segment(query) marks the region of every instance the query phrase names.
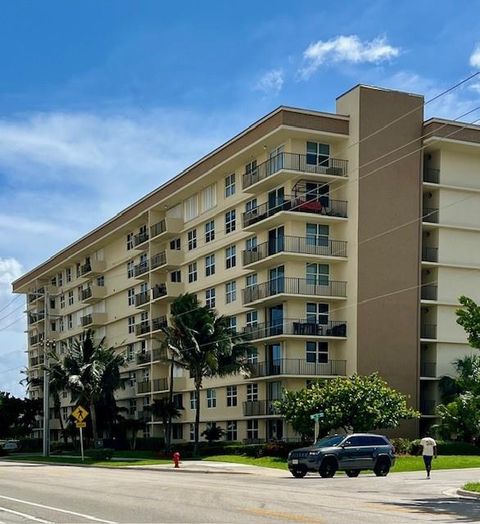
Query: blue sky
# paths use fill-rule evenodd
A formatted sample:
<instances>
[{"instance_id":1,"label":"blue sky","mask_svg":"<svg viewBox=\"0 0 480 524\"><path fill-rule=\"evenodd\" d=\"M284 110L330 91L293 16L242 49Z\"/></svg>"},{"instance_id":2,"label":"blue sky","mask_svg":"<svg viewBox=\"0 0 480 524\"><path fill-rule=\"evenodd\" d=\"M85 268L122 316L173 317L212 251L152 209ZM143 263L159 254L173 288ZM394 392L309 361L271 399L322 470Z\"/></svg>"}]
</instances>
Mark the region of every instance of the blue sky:
<instances>
[{"instance_id":1,"label":"blue sky","mask_svg":"<svg viewBox=\"0 0 480 524\"><path fill-rule=\"evenodd\" d=\"M429 98L480 68L480 2L432 1L301 1L183 2L88 0L81 2L17 0L3 3L0 26L0 388L20 394L19 371L26 362L22 299L11 302L10 281L172 176L205 153L280 104L334 111L335 97L359 82L423 93ZM454 118L480 104L480 82L478 78L426 108L427 114Z\"/></svg>"}]
</instances>

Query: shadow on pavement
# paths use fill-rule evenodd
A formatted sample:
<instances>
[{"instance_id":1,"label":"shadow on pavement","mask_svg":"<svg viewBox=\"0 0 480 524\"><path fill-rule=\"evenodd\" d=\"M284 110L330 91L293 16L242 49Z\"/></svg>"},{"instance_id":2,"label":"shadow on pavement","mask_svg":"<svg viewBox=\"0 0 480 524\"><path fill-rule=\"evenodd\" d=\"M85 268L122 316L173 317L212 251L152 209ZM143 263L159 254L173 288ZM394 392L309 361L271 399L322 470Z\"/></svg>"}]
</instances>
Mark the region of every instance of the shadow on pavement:
<instances>
[{"instance_id":1,"label":"shadow on pavement","mask_svg":"<svg viewBox=\"0 0 480 524\"><path fill-rule=\"evenodd\" d=\"M384 506L384 508L393 507L413 512L438 516L450 516L454 522L473 522L478 523L480 520L480 504L475 500L471 500L463 498L451 497L446 496L442 497L417 499L410 502L375 502L372 504Z\"/></svg>"}]
</instances>

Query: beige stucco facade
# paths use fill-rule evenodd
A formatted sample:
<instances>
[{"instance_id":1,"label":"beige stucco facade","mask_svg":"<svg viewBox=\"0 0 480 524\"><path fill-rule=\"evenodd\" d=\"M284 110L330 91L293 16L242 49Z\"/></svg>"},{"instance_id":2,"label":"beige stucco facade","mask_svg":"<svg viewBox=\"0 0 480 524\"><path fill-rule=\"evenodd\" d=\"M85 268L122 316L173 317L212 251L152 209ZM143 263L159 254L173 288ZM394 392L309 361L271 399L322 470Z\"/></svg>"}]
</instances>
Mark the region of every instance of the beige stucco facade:
<instances>
[{"instance_id":1,"label":"beige stucco facade","mask_svg":"<svg viewBox=\"0 0 480 524\"><path fill-rule=\"evenodd\" d=\"M474 296L480 277L477 207L480 200L478 129L460 129L461 144L449 138L438 140L446 128L455 133L455 123L423 122L423 97L359 85L337 99L337 115L280 107L155 191L16 281L13 291L27 294L29 374L38 375L47 341L56 341L56 349L88 327L127 357L128 365L121 371L128 383L118 393L118 403L129 410L130 417L147 417L149 436L161 436L161 423L145 413L144 407L168 391L168 368L161 360L160 326L168 320L170 303L180 293L191 292L230 318L237 331L248 331L257 349L254 375L205 380L201 397L202 427L214 422L228 431L226 438L233 440L258 440L297 437L271 407L283 388L298 389L314 379L377 371L391 384L408 395L412 406L425 407L424 423L428 423L431 402L436 401L438 377L451 371L451 361L468 351L464 334L454 320L459 294ZM190 440L195 415L192 380L180 369L175 370L174 384L176 400L184 408L173 433L176 440ZM430 183L422 177L424 162L427 171L441 177ZM68 417L71 408L64 397L62 415ZM41 386L29 390L32 396L42 396ZM414 435L419 428L412 424L403 430ZM422 221L426 209L439 209L431 213ZM59 423L52 421L54 439Z\"/></svg>"}]
</instances>

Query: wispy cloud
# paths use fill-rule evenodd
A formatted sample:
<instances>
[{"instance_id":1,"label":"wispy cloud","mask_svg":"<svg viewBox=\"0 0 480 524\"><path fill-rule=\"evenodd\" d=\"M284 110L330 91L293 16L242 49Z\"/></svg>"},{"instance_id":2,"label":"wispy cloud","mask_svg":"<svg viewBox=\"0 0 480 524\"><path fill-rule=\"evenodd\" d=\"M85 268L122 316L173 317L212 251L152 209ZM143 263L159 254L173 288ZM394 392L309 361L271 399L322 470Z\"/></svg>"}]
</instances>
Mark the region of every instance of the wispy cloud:
<instances>
[{"instance_id":1,"label":"wispy cloud","mask_svg":"<svg viewBox=\"0 0 480 524\"><path fill-rule=\"evenodd\" d=\"M342 62L358 64L361 63L377 63L397 57L400 53L400 48L390 45L387 41L386 36L380 36L370 41L366 40L362 41L357 35L341 35L329 40L320 40L309 45L303 54L304 65L299 71L300 78L307 79L324 64L338 63Z\"/></svg>"},{"instance_id":2,"label":"wispy cloud","mask_svg":"<svg viewBox=\"0 0 480 524\"><path fill-rule=\"evenodd\" d=\"M261 91L266 94L278 94L281 90L283 86L284 82L284 71L281 69L273 69L266 72L259 80L254 87L255 90Z\"/></svg>"},{"instance_id":3,"label":"wispy cloud","mask_svg":"<svg viewBox=\"0 0 480 524\"><path fill-rule=\"evenodd\" d=\"M477 43L470 57L469 61L471 66L476 68L480 68L480 43Z\"/></svg>"},{"instance_id":4,"label":"wispy cloud","mask_svg":"<svg viewBox=\"0 0 480 524\"><path fill-rule=\"evenodd\" d=\"M11 282L22 274L23 268L20 262L14 258L0 258L0 296L7 293L10 293L11 287ZM0 301L0 309L4 306ZM0 315L0 317L4 315Z\"/></svg>"}]
</instances>

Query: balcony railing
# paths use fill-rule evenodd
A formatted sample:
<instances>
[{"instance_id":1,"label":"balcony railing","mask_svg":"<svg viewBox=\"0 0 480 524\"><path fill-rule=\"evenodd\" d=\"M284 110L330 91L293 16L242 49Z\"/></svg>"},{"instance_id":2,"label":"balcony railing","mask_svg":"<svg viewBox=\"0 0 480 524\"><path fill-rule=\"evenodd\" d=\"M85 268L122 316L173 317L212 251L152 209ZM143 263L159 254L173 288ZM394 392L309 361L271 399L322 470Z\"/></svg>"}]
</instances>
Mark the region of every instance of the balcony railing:
<instances>
[{"instance_id":1,"label":"balcony railing","mask_svg":"<svg viewBox=\"0 0 480 524\"><path fill-rule=\"evenodd\" d=\"M334 200L327 197L317 196L313 197L309 195L300 195L298 196L286 196L282 199L274 203L264 203L249 211L243 213L243 226L246 227L250 226L282 211L290 211L345 218L347 215L347 201Z\"/></svg>"},{"instance_id":2,"label":"balcony railing","mask_svg":"<svg viewBox=\"0 0 480 524\"><path fill-rule=\"evenodd\" d=\"M283 335L312 336L346 337L347 331L347 326L345 321L329 321L324 324L316 322L311 322L307 320L289 319L284 319L283 322L272 324L264 323L253 326L246 326L243 330L243 334L254 340Z\"/></svg>"},{"instance_id":3,"label":"balcony railing","mask_svg":"<svg viewBox=\"0 0 480 524\"><path fill-rule=\"evenodd\" d=\"M424 208L422 218L423 222L435 223L439 223L439 212L438 208Z\"/></svg>"},{"instance_id":4,"label":"balcony railing","mask_svg":"<svg viewBox=\"0 0 480 524\"><path fill-rule=\"evenodd\" d=\"M430 247L424 246L422 248L422 261L430 262L434 262L437 263L438 261L438 248L434 247Z\"/></svg>"},{"instance_id":5,"label":"balcony railing","mask_svg":"<svg viewBox=\"0 0 480 524\"><path fill-rule=\"evenodd\" d=\"M151 257L151 262L150 260L151 268L152 270L158 267L164 266L167 262L166 253L167 252L163 251Z\"/></svg>"},{"instance_id":6,"label":"balcony railing","mask_svg":"<svg viewBox=\"0 0 480 524\"><path fill-rule=\"evenodd\" d=\"M166 230L166 223L165 218L157 223L151 226L150 231L152 239L153 238L165 232Z\"/></svg>"},{"instance_id":7,"label":"balcony railing","mask_svg":"<svg viewBox=\"0 0 480 524\"><path fill-rule=\"evenodd\" d=\"M30 313L28 316L28 320L29 324L33 324L42 320L45 318L45 313L43 312L40 312L36 313Z\"/></svg>"},{"instance_id":8,"label":"balcony railing","mask_svg":"<svg viewBox=\"0 0 480 524\"><path fill-rule=\"evenodd\" d=\"M420 335L422 339L436 339L437 337L437 325L433 324L422 323L420 331L421 331L421 335Z\"/></svg>"},{"instance_id":9,"label":"balcony railing","mask_svg":"<svg viewBox=\"0 0 480 524\"><path fill-rule=\"evenodd\" d=\"M137 382L137 393L139 394L150 393L151 391L151 381L149 380L141 382Z\"/></svg>"},{"instance_id":10,"label":"balcony railing","mask_svg":"<svg viewBox=\"0 0 480 524\"><path fill-rule=\"evenodd\" d=\"M149 236L148 232L145 231L134 235L133 240L134 247L136 247L144 243L149 240Z\"/></svg>"},{"instance_id":11,"label":"balcony railing","mask_svg":"<svg viewBox=\"0 0 480 524\"><path fill-rule=\"evenodd\" d=\"M284 236L273 241L269 241L261 244L250 250L243 251L243 264L248 265L256 262L281 252L325 256L347 257L347 241L332 240L315 237L310 238L306 237Z\"/></svg>"},{"instance_id":12,"label":"balcony railing","mask_svg":"<svg viewBox=\"0 0 480 524\"><path fill-rule=\"evenodd\" d=\"M149 265L148 261L144 261L134 266L134 276L137 277L149 271Z\"/></svg>"},{"instance_id":13,"label":"balcony railing","mask_svg":"<svg viewBox=\"0 0 480 524\"><path fill-rule=\"evenodd\" d=\"M246 304L281 294L321 296L346 297L346 282L342 281L330 281L323 283L315 283L308 279L304 279L289 277L281 277L260 284L249 286L243 290L243 303Z\"/></svg>"},{"instance_id":14,"label":"balcony railing","mask_svg":"<svg viewBox=\"0 0 480 524\"><path fill-rule=\"evenodd\" d=\"M140 365L141 364L149 363L151 360L151 352L149 351L143 351L136 354L136 363Z\"/></svg>"},{"instance_id":15,"label":"balcony railing","mask_svg":"<svg viewBox=\"0 0 480 524\"><path fill-rule=\"evenodd\" d=\"M167 287L166 283L162 283L160 284L156 284L152 289L152 299L155 300L159 298L163 297L167 295Z\"/></svg>"},{"instance_id":16,"label":"balcony railing","mask_svg":"<svg viewBox=\"0 0 480 524\"><path fill-rule=\"evenodd\" d=\"M28 302L31 303L35 301L40 298L43 298L44 296L45 290L42 286L42 288L40 288L34 292L28 295Z\"/></svg>"},{"instance_id":17,"label":"balcony railing","mask_svg":"<svg viewBox=\"0 0 480 524\"><path fill-rule=\"evenodd\" d=\"M421 288L421 299L426 300L430 300L434 301L437 300L437 293L438 289L437 286L433 285L423 285Z\"/></svg>"},{"instance_id":18,"label":"balcony railing","mask_svg":"<svg viewBox=\"0 0 480 524\"><path fill-rule=\"evenodd\" d=\"M243 175L243 189L247 188L252 185L273 175L283 169L305 173L319 174L343 177L347 174L348 161L334 158L328 158L318 164L316 155L308 155L292 153L279 153L278 155L260 164L252 171Z\"/></svg>"},{"instance_id":19,"label":"balcony railing","mask_svg":"<svg viewBox=\"0 0 480 524\"><path fill-rule=\"evenodd\" d=\"M147 321L142 321L135 326L136 336L144 335L151 332L160 330L167 325L167 316L162 316L152 319L151 321L145 320Z\"/></svg>"},{"instance_id":20,"label":"balcony railing","mask_svg":"<svg viewBox=\"0 0 480 524\"><path fill-rule=\"evenodd\" d=\"M423 180L424 182L435 183L439 183L440 169L428 168L424 168L423 175Z\"/></svg>"},{"instance_id":21,"label":"balcony railing","mask_svg":"<svg viewBox=\"0 0 480 524\"><path fill-rule=\"evenodd\" d=\"M147 292L142 292L135 295L135 306L138 307L148 303L150 300L150 295L149 291L145 291Z\"/></svg>"},{"instance_id":22,"label":"balcony railing","mask_svg":"<svg viewBox=\"0 0 480 524\"><path fill-rule=\"evenodd\" d=\"M420 403L420 412L424 415L435 415L436 413L437 402L435 400L431 400L423 399Z\"/></svg>"},{"instance_id":23,"label":"balcony railing","mask_svg":"<svg viewBox=\"0 0 480 524\"><path fill-rule=\"evenodd\" d=\"M91 313L81 317L81 327L85 327L89 325L101 325L106 323L107 319L106 313Z\"/></svg>"},{"instance_id":24,"label":"balcony railing","mask_svg":"<svg viewBox=\"0 0 480 524\"><path fill-rule=\"evenodd\" d=\"M167 378L163 377L165 378L154 379L153 382L153 392L165 391L168 390L168 383Z\"/></svg>"},{"instance_id":25,"label":"balcony railing","mask_svg":"<svg viewBox=\"0 0 480 524\"><path fill-rule=\"evenodd\" d=\"M30 345L35 345L43 341L43 335L39 334L40 335L35 335L31 336L29 340L30 340Z\"/></svg>"},{"instance_id":26,"label":"balcony railing","mask_svg":"<svg viewBox=\"0 0 480 524\"><path fill-rule=\"evenodd\" d=\"M260 362L252 365L251 377L262 377L280 375L320 376L344 376L346 373L346 360L330 360L325 363L311 363L301 359L279 359L268 362Z\"/></svg>"},{"instance_id":27,"label":"balcony railing","mask_svg":"<svg viewBox=\"0 0 480 524\"><path fill-rule=\"evenodd\" d=\"M155 348L157 349L153 349L153 361L166 361L167 357L167 353L166 349L162 348Z\"/></svg>"},{"instance_id":28,"label":"balcony railing","mask_svg":"<svg viewBox=\"0 0 480 524\"><path fill-rule=\"evenodd\" d=\"M255 401L247 401L243 403L243 416L256 416L277 415L279 410L274 406L276 401L272 400L259 400Z\"/></svg>"},{"instance_id":29,"label":"balcony railing","mask_svg":"<svg viewBox=\"0 0 480 524\"><path fill-rule=\"evenodd\" d=\"M430 377L428 378L436 377L436 362L421 362L420 367L420 376L423 377Z\"/></svg>"}]
</instances>

